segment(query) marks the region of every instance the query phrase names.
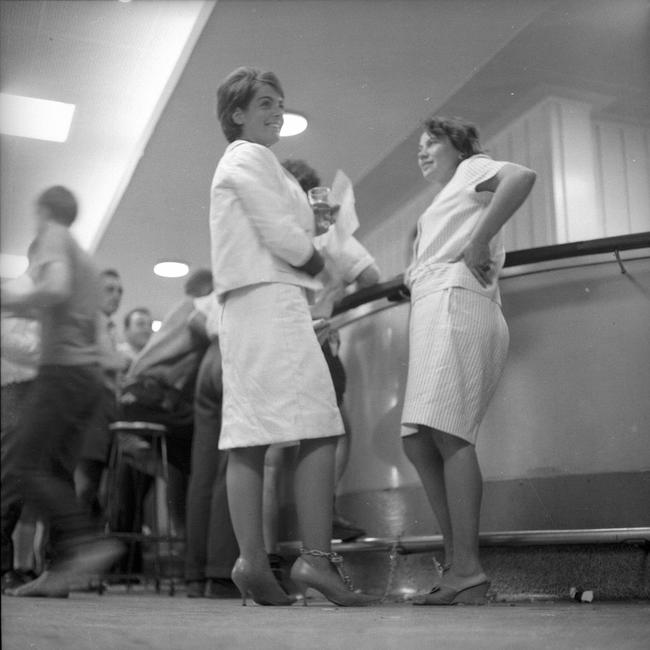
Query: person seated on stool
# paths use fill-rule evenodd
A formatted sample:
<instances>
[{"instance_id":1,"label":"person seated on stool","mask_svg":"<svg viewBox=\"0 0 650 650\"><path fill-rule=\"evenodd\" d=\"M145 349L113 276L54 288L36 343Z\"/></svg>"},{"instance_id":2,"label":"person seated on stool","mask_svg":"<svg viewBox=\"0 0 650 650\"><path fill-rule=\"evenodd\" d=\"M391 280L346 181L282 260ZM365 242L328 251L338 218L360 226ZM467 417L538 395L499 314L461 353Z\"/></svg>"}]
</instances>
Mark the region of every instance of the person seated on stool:
<instances>
[{"instance_id":1,"label":"person seated on stool","mask_svg":"<svg viewBox=\"0 0 650 650\"><path fill-rule=\"evenodd\" d=\"M144 307L137 307L130 310L124 317L124 340L117 344L117 349L128 361L129 366L142 350L150 339L153 332L152 327L152 316L150 310Z\"/></svg>"},{"instance_id":2,"label":"person seated on stool","mask_svg":"<svg viewBox=\"0 0 650 650\"><path fill-rule=\"evenodd\" d=\"M117 402L120 383L129 361L117 350L116 325L112 318L120 306L123 293L121 278L115 269L105 269L100 274L101 285L100 308L98 315L98 337L103 385L100 397L96 403L91 420L86 427L79 461L75 470L75 490L80 502L90 515L99 530L103 530L105 524L100 495L100 489L103 473L108 461L112 435L108 425L117 418Z\"/></svg>"},{"instance_id":3,"label":"person seated on stool","mask_svg":"<svg viewBox=\"0 0 650 650\"><path fill-rule=\"evenodd\" d=\"M122 419L129 421L144 421L162 424L168 427L167 448L170 467L180 473L180 481L170 486L170 504L177 506L170 515L179 527L185 522L183 485L190 473L193 426L193 402L196 379L201 361L209 344L207 333L191 326L191 320L195 310L194 298L208 294L212 289L212 278L210 270L200 269L190 276L185 285L185 297L163 318L160 329L151 335L147 343L133 361L127 372L120 400ZM152 484L151 467L152 454L148 441L132 433L120 433L120 442L131 462L120 468L117 480L121 510L112 514L113 519L109 524L111 530L123 532L140 532L141 523L135 520L140 505L135 502L136 493L146 494ZM133 573L141 570L141 547L137 543ZM129 557L122 559L124 567Z\"/></svg>"}]
</instances>

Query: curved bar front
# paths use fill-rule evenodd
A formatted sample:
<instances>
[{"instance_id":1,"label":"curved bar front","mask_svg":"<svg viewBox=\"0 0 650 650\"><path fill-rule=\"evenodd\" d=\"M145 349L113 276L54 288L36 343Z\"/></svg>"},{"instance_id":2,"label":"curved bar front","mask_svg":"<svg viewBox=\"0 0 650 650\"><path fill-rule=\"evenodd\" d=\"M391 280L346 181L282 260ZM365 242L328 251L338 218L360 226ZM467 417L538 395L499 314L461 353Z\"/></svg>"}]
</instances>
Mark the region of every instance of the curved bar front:
<instances>
[{"instance_id":1,"label":"curved bar front","mask_svg":"<svg viewBox=\"0 0 650 650\"><path fill-rule=\"evenodd\" d=\"M482 531L544 530L636 527L650 524L650 444L650 250L635 247L617 258L611 253L552 261L507 268L501 282L504 311L511 331L510 359L482 427L477 448L485 479ZM409 302L392 303L382 299L387 296L397 297L398 281L380 287L383 297L340 314L335 321L341 332L341 356L349 378L345 401L352 429L351 459L339 489L338 508L361 525L373 537L429 535L439 532L416 474L402 451L399 433L407 364Z\"/></svg>"}]
</instances>

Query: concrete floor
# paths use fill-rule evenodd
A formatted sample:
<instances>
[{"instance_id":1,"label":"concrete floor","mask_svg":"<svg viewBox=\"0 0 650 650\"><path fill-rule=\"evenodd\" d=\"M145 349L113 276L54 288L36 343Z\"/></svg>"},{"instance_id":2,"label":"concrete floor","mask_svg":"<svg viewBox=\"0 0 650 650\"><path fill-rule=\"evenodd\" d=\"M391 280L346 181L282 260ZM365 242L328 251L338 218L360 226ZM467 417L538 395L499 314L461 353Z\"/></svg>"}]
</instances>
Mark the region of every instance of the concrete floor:
<instances>
[{"instance_id":1,"label":"concrete floor","mask_svg":"<svg viewBox=\"0 0 650 650\"><path fill-rule=\"evenodd\" d=\"M650 602L628 602L581 604L571 602L553 602L515 605L493 604L481 607L423 608L404 603L360 609L335 608L322 601L311 601L309 607L272 608L255 606L244 608L235 600L189 600L181 592L174 597L152 593L117 593L110 591L104 595L74 593L68 600L20 599L2 597L2 649L7 650L80 650L127 649L186 650L194 649L327 650L333 649L358 650L480 649L485 650L590 649L646 649L650 647Z\"/></svg>"}]
</instances>

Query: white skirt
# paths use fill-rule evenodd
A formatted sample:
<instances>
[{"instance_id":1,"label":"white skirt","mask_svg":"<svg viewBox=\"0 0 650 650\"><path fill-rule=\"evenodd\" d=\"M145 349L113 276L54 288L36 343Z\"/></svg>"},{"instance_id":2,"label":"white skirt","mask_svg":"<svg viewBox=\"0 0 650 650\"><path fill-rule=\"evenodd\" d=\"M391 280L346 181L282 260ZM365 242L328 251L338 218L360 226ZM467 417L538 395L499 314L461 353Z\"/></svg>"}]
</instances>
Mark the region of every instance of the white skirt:
<instances>
[{"instance_id":1,"label":"white skirt","mask_svg":"<svg viewBox=\"0 0 650 650\"><path fill-rule=\"evenodd\" d=\"M428 292L425 281L413 286L409 333L409 362L405 400L402 418L402 437L416 433L420 424L454 435L475 445L480 424L495 390L505 365L509 341L508 329L499 304L473 291L461 288L451 288Z\"/></svg>"},{"instance_id":2,"label":"white skirt","mask_svg":"<svg viewBox=\"0 0 650 650\"><path fill-rule=\"evenodd\" d=\"M255 285L229 292L224 300L219 333L223 372L223 413L219 448L225 449L293 442L303 439L342 435L344 430L328 368L314 331L304 289L290 284L269 283Z\"/></svg>"}]
</instances>

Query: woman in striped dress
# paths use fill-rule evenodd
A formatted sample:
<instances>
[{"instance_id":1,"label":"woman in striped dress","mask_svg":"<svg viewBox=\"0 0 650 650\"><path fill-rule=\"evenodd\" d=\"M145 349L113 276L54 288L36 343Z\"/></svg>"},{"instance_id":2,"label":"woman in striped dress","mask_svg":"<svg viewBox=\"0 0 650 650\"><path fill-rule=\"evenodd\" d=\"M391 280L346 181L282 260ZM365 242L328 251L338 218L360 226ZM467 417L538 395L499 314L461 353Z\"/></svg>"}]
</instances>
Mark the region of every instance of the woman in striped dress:
<instances>
[{"instance_id":1,"label":"woman in striped dress","mask_svg":"<svg viewBox=\"0 0 650 650\"><path fill-rule=\"evenodd\" d=\"M536 178L534 171L512 163L495 161L482 153L476 128L458 118L429 118L419 142L418 160L423 176L437 188L435 198L418 222L413 261L405 277L411 293L409 369L402 422L403 443L406 454L418 472L443 536L445 556L441 581L429 594L415 598L415 605L447 605L462 602L484 602L489 583L479 561L478 540L482 479L475 448L478 430L505 364L509 339L508 329L501 310L498 277L505 258L501 228L528 196Z\"/></svg>"}]
</instances>

